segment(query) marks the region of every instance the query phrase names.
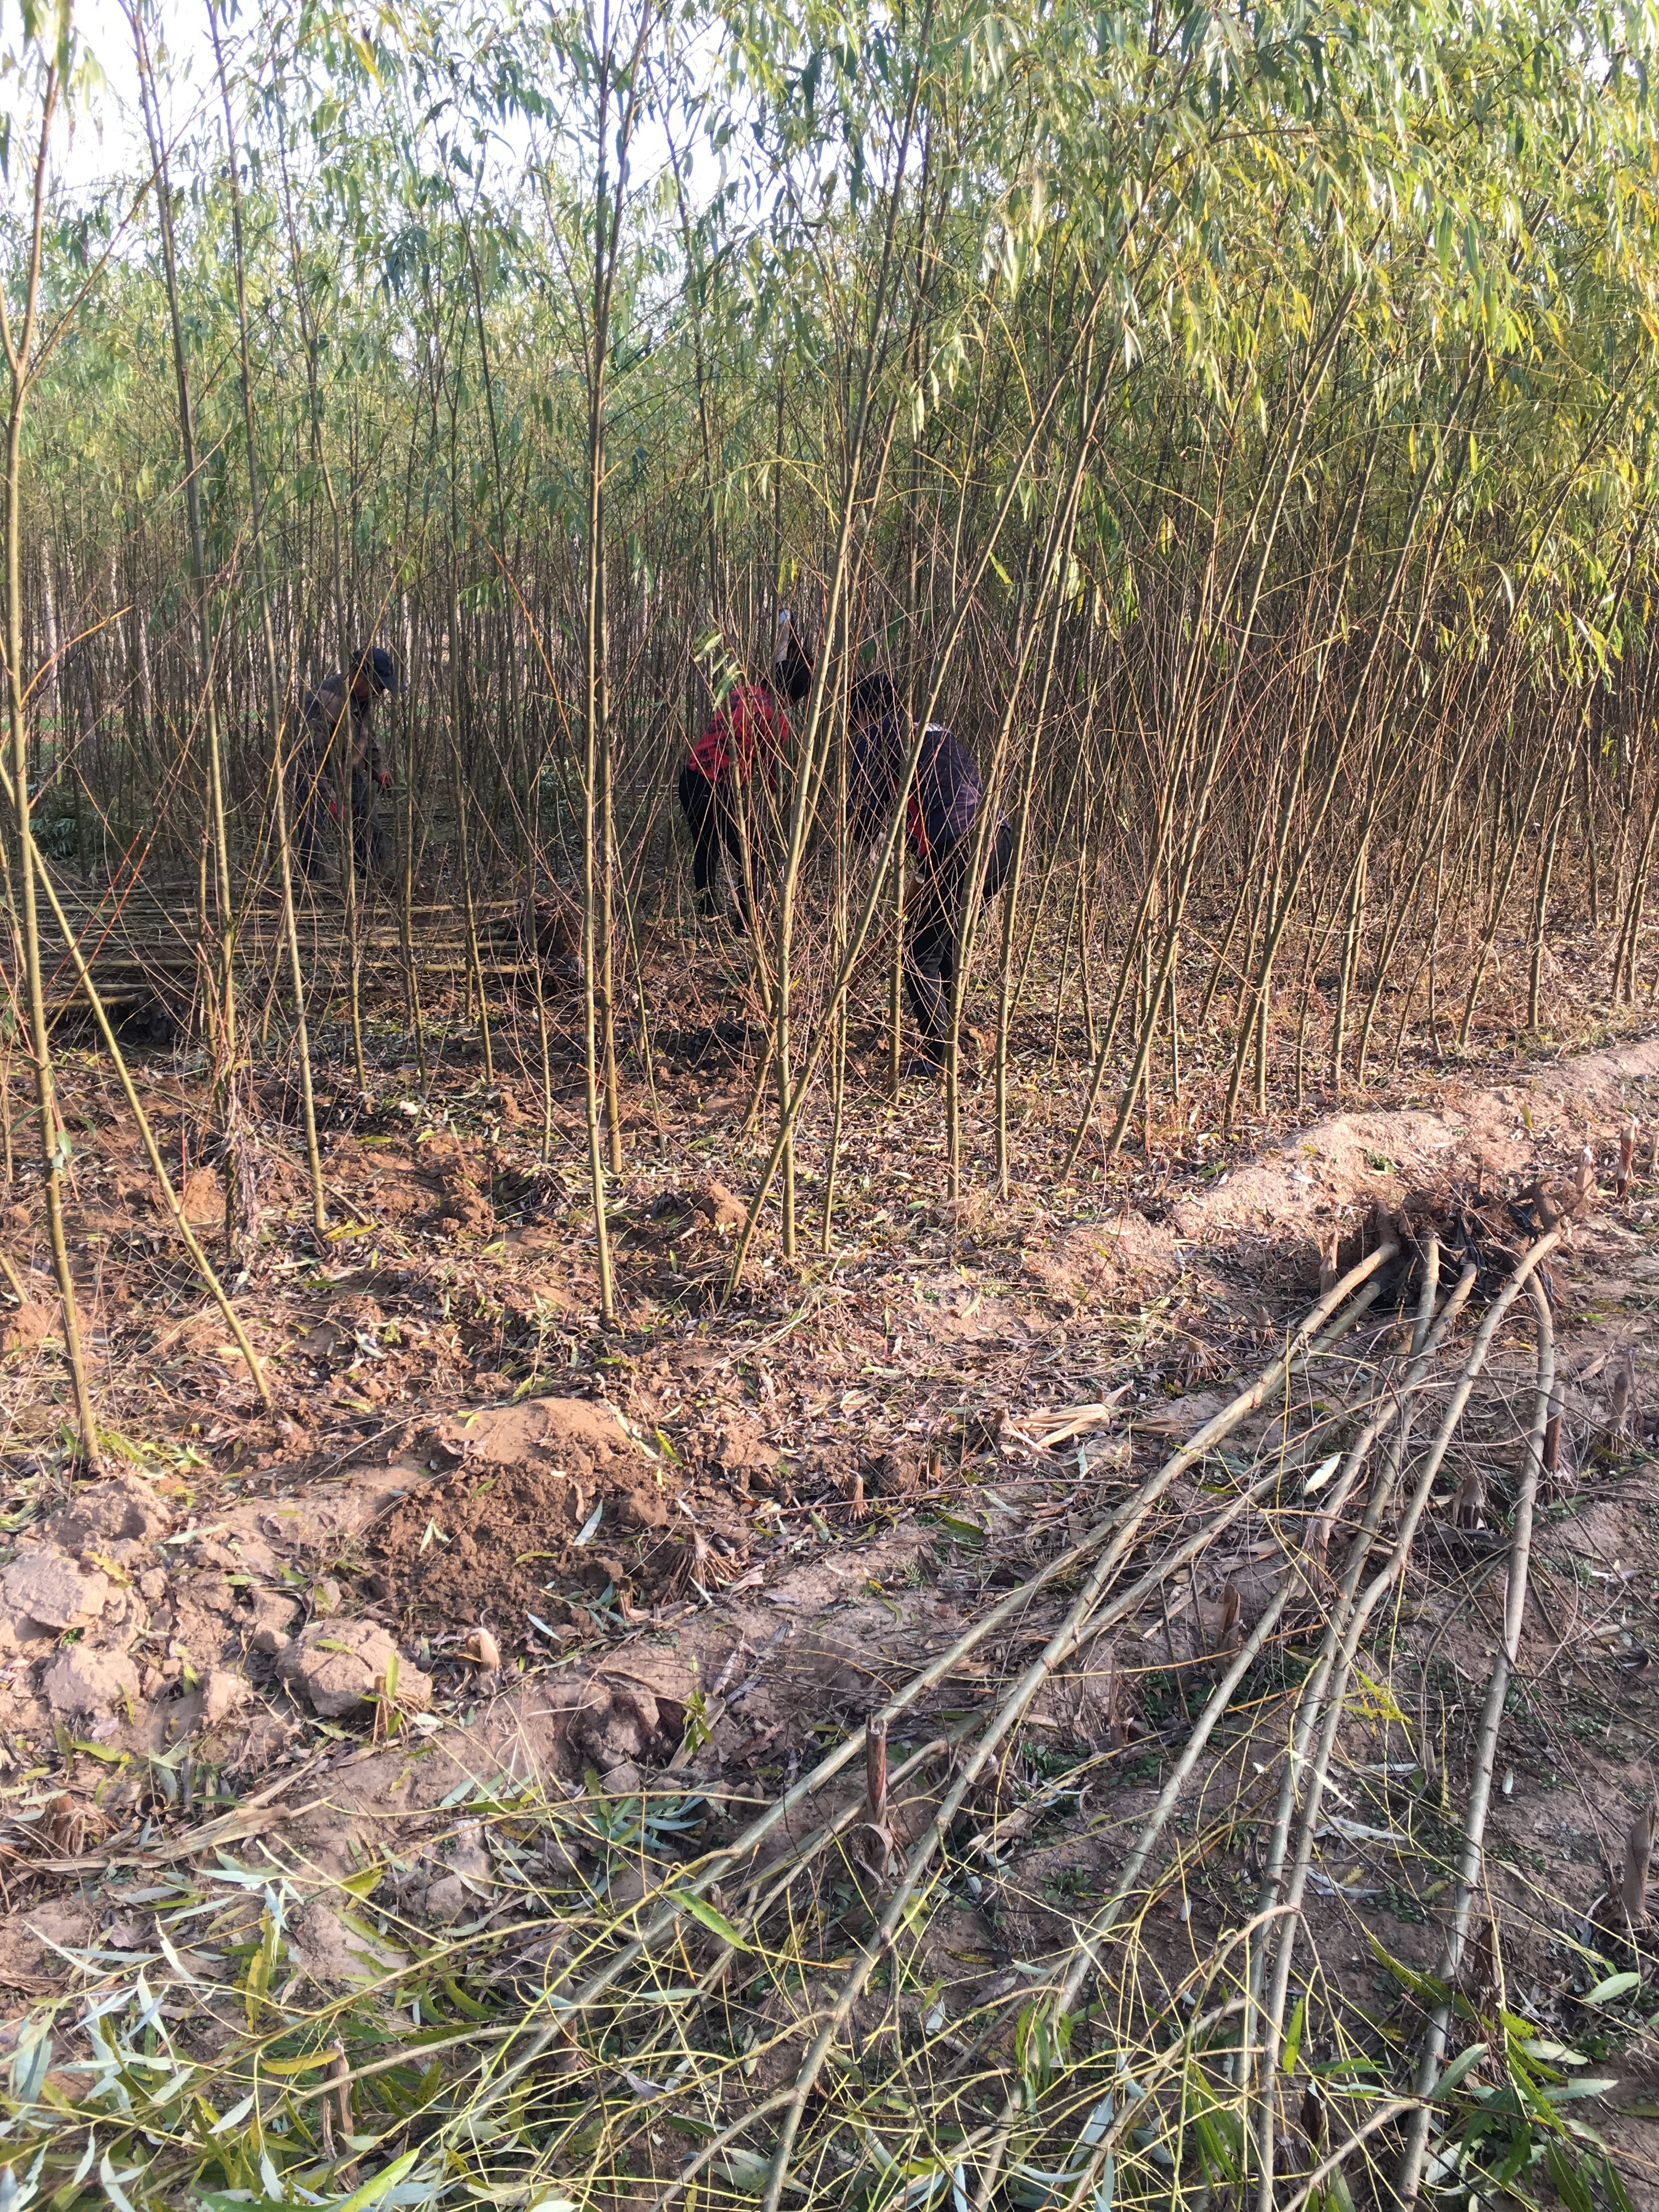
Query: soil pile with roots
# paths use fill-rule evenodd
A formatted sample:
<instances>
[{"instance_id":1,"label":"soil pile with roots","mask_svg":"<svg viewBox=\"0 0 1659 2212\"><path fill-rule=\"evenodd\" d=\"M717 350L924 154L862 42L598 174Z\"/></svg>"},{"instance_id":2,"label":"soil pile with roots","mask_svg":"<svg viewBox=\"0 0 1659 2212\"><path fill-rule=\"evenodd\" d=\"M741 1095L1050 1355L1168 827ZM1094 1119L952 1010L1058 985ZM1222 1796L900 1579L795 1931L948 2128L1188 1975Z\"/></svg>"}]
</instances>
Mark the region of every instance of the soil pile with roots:
<instances>
[{"instance_id":1,"label":"soil pile with roots","mask_svg":"<svg viewBox=\"0 0 1659 2212\"><path fill-rule=\"evenodd\" d=\"M1378 1200L1365 1219L1346 1233L1334 1225L1320 1247L1320 1285L1322 1289L1383 1243L1395 1248L1392 1260L1376 1272L1380 1296L1388 1304L1413 1302L1423 1295L1425 1278L1431 1273L1437 1288L1450 1289L1466 1266L1474 1269L1472 1304L1478 1310L1496 1296L1532 1240L1560 1226L1570 1230L1590 1211L1595 1190L1587 1163L1574 1180L1558 1184L1541 1176L1515 1197L1486 1188L1480 1178L1443 1181L1413 1188L1392 1208ZM1629 1160L1622 1149L1614 1183L1621 1196L1629 1179ZM1541 1277L1547 1287L1553 1278L1546 1267Z\"/></svg>"}]
</instances>

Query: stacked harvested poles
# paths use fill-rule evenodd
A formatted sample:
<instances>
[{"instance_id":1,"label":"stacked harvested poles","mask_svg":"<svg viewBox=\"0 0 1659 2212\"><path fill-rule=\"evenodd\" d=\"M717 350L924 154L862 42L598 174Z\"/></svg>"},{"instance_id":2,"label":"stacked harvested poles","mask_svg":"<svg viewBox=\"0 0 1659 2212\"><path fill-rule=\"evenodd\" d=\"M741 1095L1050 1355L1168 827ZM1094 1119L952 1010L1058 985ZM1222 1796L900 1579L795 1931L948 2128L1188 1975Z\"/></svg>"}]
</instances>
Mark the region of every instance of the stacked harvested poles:
<instances>
[{"instance_id":1,"label":"stacked harvested poles","mask_svg":"<svg viewBox=\"0 0 1659 2212\"><path fill-rule=\"evenodd\" d=\"M751 2128L766 2146L763 2212L775 2212L876 2116L847 2071L860 1999L969 1867L1000 1867L1001 1837L1020 1823L984 1820L986 1790L1037 1697L1082 1653L1134 1623L1174 1661L1170 1612L1226 1532L1268 1533L1279 1567L1248 1631L1230 1581L1202 1674L1210 1684L1103 1905L1062 1949L976 2017L928 2024L908 2051L896 2036L880 2103L887 2128L899 2082L929 2081L935 2143L941 2067L953 2076L951 2173L967 2203L982 2208L1008 2177L1065 2184L1054 2203L1084 2205L1125 2160L1190 2158L1193 2084L1235 2113L1237 2174L1270 2207L1279 2177L1308 2184L1313 2150L1280 2112L1285 2010L1340 1732L1370 1624L1401 1584L1437 1481L1498 1334L1518 1299L1536 1313L1539 1378L1511 1531L1504 1635L1477 1752L1443 1967L1455 1974L1478 1875L1496 1728L1525 1600L1532 1513L1553 1370L1547 1305L1537 1273L1564 1231L1533 1239L1500 1280L1466 1349L1452 1350L1481 1268L1468 1256L1443 1297L1438 1237L1382 1243L1326 1292L1270 1367L1074 1545L992 1608L729 1845L641 1907L634 1938L594 1944L549 1990L550 2020L487 2069L484 2097L505 2096L555 2046L572 2063L629 2014L629 1993L666 1949L682 1967L698 1900L723 1893L731 1923L684 1996L695 2012L718 2006L729 1972L780 1942L780 1913L796 1926L828 1863L862 1889L871 1923L838 1984L810 2014L816 2030L788 2083L733 2111L655 2200L658 2212L721 2162ZM1265 1822L1255 1913L1154 2012L1132 1994L1147 1970L1133 1954L1153 1906L1182 1887L1190 1852L1159 1853L1213 1736L1269 1650L1312 1645L1311 1662L1267 1733L1280 1743L1279 1804ZM890 1770L885 1746L902 1719L1052 1589L1077 1591L1035 1656L987 1707L931 1733ZM1190 1534L1159 1543L1157 1510L1173 1487L1303 1376L1346 1369L1346 1403L1339 1415L1318 1413L1294 1440L1276 1423L1249 1464L1228 1463L1225 1486ZM1382 2127L1415 2114L1401 2179L1409 2186L1447 2021L1437 2015L1421 2045L1416 2090L1364 2106L1351 2139L1321 2160L1326 2177ZM1345 1346L1370 1311L1410 1281L1418 1293L1404 1347L1354 1358ZM866 1783L780 1850L765 1849L863 1753ZM894 1838L893 1793L931 1769L941 1776L907 1850ZM672 2028L644 2032L634 2063L681 2045L693 2021L682 2012ZM1120 2040L1084 2053L1078 2021L1114 2016ZM913 2175L927 2142L888 2136L884 2155ZM616 2111L617 2172L647 2123ZM1426 1449L1413 1453L1414 1422L1430 1400L1443 1403ZM1322 1451L1322 1495L1310 1510L1303 1480Z\"/></svg>"},{"instance_id":2,"label":"stacked harvested poles","mask_svg":"<svg viewBox=\"0 0 1659 2212\"><path fill-rule=\"evenodd\" d=\"M465 987L474 972L505 988L528 975L537 953L526 942L523 901L475 902L476 957L465 911L453 902L433 900L406 909L387 899L362 901L354 933L337 890L311 893L298 910L300 951L307 984L321 1000L332 1000L349 989L354 963L360 981L373 977L391 991L406 983L410 973ZM202 992L204 935L194 908L195 887L162 885L60 896L65 920L104 1006L112 1010L153 1009L181 1026L191 1026ZM275 896L246 894L237 912L233 954L239 988L261 1004L279 996L288 981L283 915ZM63 930L42 922L41 944L47 1010L56 1020L85 1005L83 994ZM9 942L0 948L0 984L15 998L21 988Z\"/></svg>"}]
</instances>

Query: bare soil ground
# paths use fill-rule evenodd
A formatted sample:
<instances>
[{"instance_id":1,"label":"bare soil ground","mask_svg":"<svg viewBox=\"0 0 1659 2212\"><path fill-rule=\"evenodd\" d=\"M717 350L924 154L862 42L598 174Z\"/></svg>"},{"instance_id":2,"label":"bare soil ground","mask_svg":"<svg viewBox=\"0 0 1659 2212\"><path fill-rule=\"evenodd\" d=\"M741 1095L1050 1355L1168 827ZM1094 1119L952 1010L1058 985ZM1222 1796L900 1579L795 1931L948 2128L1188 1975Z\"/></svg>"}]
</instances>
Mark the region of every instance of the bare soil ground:
<instances>
[{"instance_id":1,"label":"bare soil ground","mask_svg":"<svg viewBox=\"0 0 1659 2212\"><path fill-rule=\"evenodd\" d=\"M1644 1137L1627 1194L1612 1197L1620 1130L1656 1126L1659 1042L1433 1079L1368 1107L1097 1181L1068 1201L940 1202L916 1105L854 1086L830 1253L789 1267L769 1250L735 1307L716 1300L753 1155L741 1034L713 1024L662 1037L615 1216L624 1319L595 1327L591 1223L570 1151L547 1167L520 1089L464 1066L423 1091L405 1067L329 1109L327 1176L347 1231L325 1258L307 1248L289 1094L271 1085L243 1146L256 1228L235 1296L280 1389L279 1415L262 1418L215 1310L196 1297L95 1059L66 1073L77 1146L72 1226L108 1437L98 1480L75 1479L33 1188L20 1165L0 1235L28 1296L4 1316L5 1553L0 1559L0 1975L23 2063L49 2021L58 2136L105 2111L112 2075L91 2021L144 1985L202 2068L256 2029L369 2068L323 2119L300 2098L288 2162L420 2146L439 2075L404 2110L365 2053L395 2043L413 2070L436 2022L456 2042L506 1994L521 2016L629 1931L1012 1593L1018 1602L892 1725L886 1836L858 1844L861 1766L787 1810L747 1871L690 1917L665 1977L710 1975L709 1947L770 1924L765 1875L829 1820L853 1839L772 1983L719 1973L720 2092L688 2118L661 2043L583 2048L555 2078L605 2110L603 2136L544 2134L501 2201L538 2202L538 2174L580 2174L593 2202L651 2203L721 2124L789 2083L898 1863L939 1812L951 1771L927 1747L963 1738L1054 1634L1078 1577L1043 1576L1272 1358L1338 1245L1346 1265L1413 1196L1516 1205L1515 1248L1540 1224L1522 1195L1592 1156L1598 1200L1551 1264L1567 1471L1537 1528L1519 1664L1500 1735L1474 1949L1504 2008L1612 2086L1582 2101L1636 2205L1659 2204L1659 2052L1643 1921L1613 1913L1632 1821L1653 1802L1659 1729L1658 1183ZM890 1988L859 1997L845 2034L988 2090L1012 2066L1021 1999L1106 1899L1226 1656L1296 1571L1268 1505L1235 1511L1191 1566L1054 1668L967 1801L973 1831ZM1441 1946L1473 1740L1502 1614L1509 1513L1529 1418L1533 1337L1521 1319L1499 1339L1385 1624L1355 1679L1303 1908L1306 2037L1295 2084L1322 2065L1327 2096L1410 2051ZM1317 1615L1291 1608L1198 1765L1138 1917L1110 2021L1118 2050L1193 2010L1252 1918L1284 1758L1286 1698ZM1401 1340L1403 1288L1164 1493L1130 1564L1172 1556L1263 1466L1304 1473L1344 1446ZM204 1225L224 1208L191 1080L155 1065L149 1098ZM763 2124L713 2170L741 2198L773 2140ZM996 2097L960 2118L980 2156ZM199 2143L175 2173L213 2179Z\"/></svg>"}]
</instances>

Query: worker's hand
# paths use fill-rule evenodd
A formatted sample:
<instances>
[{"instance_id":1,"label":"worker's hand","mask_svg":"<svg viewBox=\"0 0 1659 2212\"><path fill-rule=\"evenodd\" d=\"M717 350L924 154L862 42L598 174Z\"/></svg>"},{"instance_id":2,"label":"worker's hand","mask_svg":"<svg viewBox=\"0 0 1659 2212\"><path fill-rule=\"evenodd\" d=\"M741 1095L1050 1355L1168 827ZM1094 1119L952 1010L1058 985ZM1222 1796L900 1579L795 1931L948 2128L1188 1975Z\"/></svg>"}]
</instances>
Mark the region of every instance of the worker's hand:
<instances>
[{"instance_id":1,"label":"worker's hand","mask_svg":"<svg viewBox=\"0 0 1659 2212\"><path fill-rule=\"evenodd\" d=\"M390 791L393 781L392 774L389 770L382 769L378 775L376 779L380 788L383 791Z\"/></svg>"}]
</instances>

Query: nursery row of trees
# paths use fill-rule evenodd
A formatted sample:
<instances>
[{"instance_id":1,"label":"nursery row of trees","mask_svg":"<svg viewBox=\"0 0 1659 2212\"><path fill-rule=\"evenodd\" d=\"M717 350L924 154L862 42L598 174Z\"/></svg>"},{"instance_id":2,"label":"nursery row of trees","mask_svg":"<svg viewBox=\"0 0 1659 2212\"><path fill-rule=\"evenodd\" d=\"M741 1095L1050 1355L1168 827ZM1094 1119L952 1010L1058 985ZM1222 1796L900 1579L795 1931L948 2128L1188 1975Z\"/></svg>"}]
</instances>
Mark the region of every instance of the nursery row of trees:
<instances>
[{"instance_id":1,"label":"nursery row of trees","mask_svg":"<svg viewBox=\"0 0 1659 2212\"><path fill-rule=\"evenodd\" d=\"M765 890L747 954L765 1021L772 1156L762 1180L795 1248L794 1135L821 1097L838 1123L850 1024L875 1007L898 1052L897 917L908 890L902 804L871 852L847 836L846 696L859 673L887 669L913 720L950 721L986 774L975 865L1000 811L1014 821L1013 866L999 905L967 902L943 1100L951 1192L963 1172L957 1037L970 990L994 1003L997 1172L1010 1176L1009 1073L1040 941L1077 981L1079 1109L1067 1158L1177 1110L1191 1054L1209 1054L1229 1121L1294 1066L1297 1085L1358 1085L1418 1020L1463 1043L1489 1008L1516 1027L1545 1020L1563 926L1596 931L1608 992L1638 987L1659 804L1651 713L1657 138L1648 12L1523 4L1146 8L947 4L381 9L131 6L122 46L88 56L70 18L31 8L6 26L8 866L15 1030L33 1071L51 1218L62 1157L51 1087L52 969L91 1002L111 920L145 896L190 921L198 1022L228 1151L253 1051L296 1055L315 1170L306 899L338 914L343 1046L367 1085L365 945L395 924L406 1027L420 1030L422 931L459 926L486 1053L495 994L530 999L549 1102L568 1048L583 1069L604 1304L611 1304L603 1191L623 1162L622 1087L659 1010L640 988L645 941L684 908L672 784L688 739L732 681L764 670L782 605L814 652L779 786L750 792ZM346 820L329 882L296 866L293 762L302 690L370 641L397 653L410 690L380 714L392 785L363 872ZM581 1001L568 1036L533 958L502 983L482 949L491 917L520 917L525 946L563 902ZM90 187L84 152L108 82L135 88L131 173ZM283 995L251 1020L244 948L263 915Z\"/></svg>"}]
</instances>

